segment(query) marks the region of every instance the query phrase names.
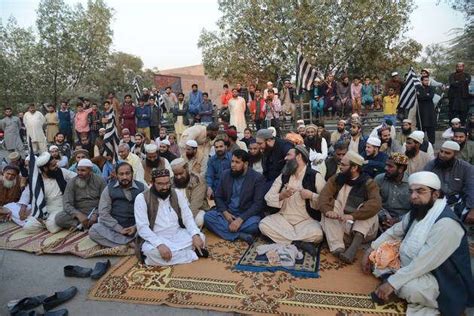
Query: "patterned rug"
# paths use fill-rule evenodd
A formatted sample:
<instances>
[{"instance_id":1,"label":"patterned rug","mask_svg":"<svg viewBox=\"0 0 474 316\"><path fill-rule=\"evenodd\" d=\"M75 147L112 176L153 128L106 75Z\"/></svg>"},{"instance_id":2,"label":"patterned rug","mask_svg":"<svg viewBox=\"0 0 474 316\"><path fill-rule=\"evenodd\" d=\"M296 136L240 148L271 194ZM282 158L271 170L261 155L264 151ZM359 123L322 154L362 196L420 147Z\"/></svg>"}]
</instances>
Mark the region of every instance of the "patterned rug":
<instances>
[{"instance_id":1,"label":"patterned rug","mask_svg":"<svg viewBox=\"0 0 474 316\"><path fill-rule=\"evenodd\" d=\"M61 231L55 234L51 234L46 230L42 232L32 235L24 233L20 226L13 223L2 223L0 226L0 249L18 250L38 254L70 254L85 258L100 256L124 256L133 254L134 252L132 248L125 246L110 248L103 247L91 240L86 232L75 232L71 233L66 230Z\"/></svg>"},{"instance_id":2,"label":"patterned rug","mask_svg":"<svg viewBox=\"0 0 474 316\"><path fill-rule=\"evenodd\" d=\"M369 294L380 283L375 278L362 274L359 261L352 265L343 264L330 255L326 249L321 251L320 268L320 279L298 278L286 272L259 272L237 271L233 268L248 248L244 242L233 243L221 240L209 233L207 237L210 258L199 260L190 264L170 267L147 267L139 263L134 256L124 258L113 267L94 285L89 294L89 299L103 301L114 301L158 305L164 304L175 307L200 309L258 315L269 314L302 315L300 314L334 315L339 311L356 315L404 315L405 307L401 302L382 306L375 305L370 299Z\"/></svg>"},{"instance_id":3,"label":"patterned rug","mask_svg":"<svg viewBox=\"0 0 474 316\"><path fill-rule=\"evenodd\" d=\"M319 264L321 247L318 247L318 252L316 258L303 252L303 258L296 261L294 267L289 267L275 266L270 264L265 254L261 255L257 254L257 247L269 243L258 237L253 244L249 246L240 259L234 267L237 271L266 272L285 271L296 277L319 278Z\"/></svg>"}]
</instances>

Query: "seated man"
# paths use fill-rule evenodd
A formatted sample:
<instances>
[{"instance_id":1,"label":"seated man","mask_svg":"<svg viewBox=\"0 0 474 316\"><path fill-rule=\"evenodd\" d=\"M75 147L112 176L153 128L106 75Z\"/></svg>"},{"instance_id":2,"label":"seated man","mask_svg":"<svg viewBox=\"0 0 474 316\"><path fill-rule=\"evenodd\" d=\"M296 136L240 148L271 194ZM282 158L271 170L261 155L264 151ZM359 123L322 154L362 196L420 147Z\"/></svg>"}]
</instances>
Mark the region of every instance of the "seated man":
<instances>
[{"instance_id":1,"label":"seated man","mask_svg":"<svg viewBox=\"0 0 474 316\"><path fill-rule=\"evenodd\" d=\"M55 233L61 230L61 227L56 224L55 219L58 214L63 211L64 207L63 202L63 196L68 181L75 177L77 173L65 169L59 168L56 160L47 152L43 152L36 160L35 165L39 170L39 175L42 179L44 197L46 202L43 208L41 203L35 211L30 211L24 206L20 212L20 219L22 220L26 218L23 229L26 233L33 234L40 232L46 228L50 233ZM32 196L32 205L35 204L34 196ZM33 175L34 171L30 171Z\"/></svg>"},{"instance_id":2,"label":"seated man","mask_svg":"<svg viewBox=\"0 0 474 316\"><path fill-rule=\"evenodd\" d=\"M248 147L249 157L249 164L252 169L262 174L263 173L262 160L263 155L258 144L257 144L255 140L251 140Z\"/></svg>"},{"instance_id":3,"label":"seated man","mask_svg":"<svg viewBox=\"0 0 474 316\"><path fill-rule=\"evenodd\" d=\"M463 128L457 128L459 129L454 129L454 135L452 140L456 142L460 145L461 150L458 156L458 159L464 160L472 165L474 165L474 141L469 140L468 137L468 133L467 129Z\"/></svg>"},{"instance_id":4,"label":"seated man","mask_svg":"<svg viewBox=\"0 0 474 316\"><path fill-rule=\"evenodd\" d=\"M228 152L225 143L223 139L217 139L214 143L215 151L215 155L209 158L207 165L206 177L205 177L208 189L207 190L207 198L211 199L214 198L217 189L224 171L230 169L232 157L232 153Z\"/></svg>"},{"instance_id":5,"label":"seated man","mask_svg":"<svg viewBox=\"0 0 474 316\"><path fill-rule=\"evenodd\" d=\"M401 221L393 226L372 243L363 259L363 268L366 273L370 272L369 254L388 241L401 241L399 250L400 268L391 274L385 274L383 283L376 289L375 294L380 300L387 301L393 293L408 302L407 315L463 315L466 308L474 304L474 287L470 265L469 248L465 229L460 221L447 205L441 190L441 181L434 173L423 171L409 176L411 210ZM378 276L386 272L376 268L373 273Z\"/></svg>"},{"instance_id":6,"label":"seated man","mask_svg":"<svg viewBox=\"0 0 474 316\"><path fill-rule=\"evenodd\" d=\"M152 173L153 184L151 188L139 194L136 198L134 207L136 224L138 235L136 247L136 252L139 259L144 260L145 265L169 265L189 263L198 259L198 252L201 256L204 245L204 236L196 225L194 220L186 198L182 193L171 188L171 183L169 171L167 169L161 170L156 169Z\"/></svg>"},{"instance_id":7,"label":"seated man","mask_svg":"<svg viewBox=\"0 0 474 316\"><path fill-rule=\"evenodd\" d=\"M398 140L391 136L390 129L386 126L382 126L378 131L376 137L380 138L381 142L381 144L380 151L385 153L388 156L395 152L402 153L403 151L401 144L399 144Z\"/></svg>"},{"instance_id":8,"label":"seated man","mask_svg":"<svg viewBox=\"0 0 474 316\"><path fill-rule=\"evenodd\" d=\"M381 142L379 138L373 137L369 137L366 143L365 147L365 151L363 155L362 155L366 162L362 168L363 172L373 178L377 175L383 173L384 168L385 166L385 162L388 157L386 153L380 152Z\"/></svg>"},{"instance_id":9,"label":"seated man","mask_svg":"<svg viewBox=\"0 0 474 316\"><path fill-rule=\"evenodd\" d=\"M204 222L206 227L224 239L232 241L238 239L243 240L250 244L253 240L253 235L258 233L258 226L261 216L265 191L264 186L265 181L262 175L248 167L248 160L249 154L242 149L234 151L232 158L231 169L223 171L221 178L221 185L218 186L215 195L216 208L205 213Z\"/></svg>"},{"instance_id":10,"label":"seated man","mask_svg":"<svg viewBox=\"0 0 474 316\"><path fill-rule=\"evenodd\" d=\"M157 144L152 143L145 146L146 156L145 160L141 162L144 170L144 178L145 182L149 187L152 183L152 178L151 176L152 170L156 168L161 169L166 169L170 171L170 175L173 176L173 173L171 169L170 164L167 159L164 158L160 155Z\"/></svg>"},{"instance_id":11,"label":"seated man","mask_svg":"<svg viewBox=\"0 0 474 316\"><path fill-rule=\"evenodd\" d=\"M380 193L382 200L382 208L379 213L379 224L383 231L389 228L401 220L402 216L408 212L410 207L409 196L408 177L405 172L407 168L408 159L404 154L394 153L386 160L385 173L377 175L374 179L380 189Z\"/></svg>"},{"instance_id":12,"label":"seated man","mask_svg":"<svg viewBox=\"0 0 474 316\"><path fill-rule=\"evenodd\" d=\"M135 144L130 148L131 152L138 156L140 159L144 159L146 155L145 148L146 145L145 140L146 140L143 134L141 133L136 133L135 136Z\"/></svg>"},{"instance_id":13,"label":"seated man","mask_svg":"<svg viewBox=\"0 0 474 316\"><path fill-rule=\"evenodd\" d=\"M62 155L59 149L60 148L55 145L51 145L48 150L55 160L56 159L58 162L58 166L61 168L67 168L69 163L68 161L68 157L64 155Z\"/></svg>"},{"instance_id":14,"label":"seated man","mask_svg":"<svg viewBox=\"0 0 474 316\"><path fill-rule=\"evenodd\" d=\"M260 221L259 228L263 235L267 236L276 243L289 244L293 243L299 248L314 256L317 254L317 250L316 245L323 240L323 232L319 221L320 215L317 204L317 199L325 184L323 177L309 166L309 153L303 145L298 145L294 148L289 150L285 159L286 163L281 175L277 178L270 189L265 196L266 203L270 207L279 208L278 213L267 216Z\"/></svg>"},{"instance_id":15,"label":"seated man","mask_svg":"<svg viewBox=\"0 0 474 316\"><path fill-rule=\"evenodd\" d=\"M431 159L429 155L425 152L420 149L420 147L424 140L424 132L420 131L413 131L407 138L405 146L406 147L405 154L408 158L408 165L407 172L409 175L423 170L426 165Z\"/></svg>"},{"instance_id":16,"label":"seated man","mask_svg":"<svg viewBox=\"0 0 474 316\"><path fill-rule=\"evenodd\" d=\"M161 141L159 146L160 156L166 159L170 164L175 158L176 160L177 156L173 154L170 150L171 144L169 140L167 139Z\"/></svg>"},{"instance_id":17,"label":"seated man","mask_svg":"<svg viewBox=\"0 0 474 316\"><path fill-rule=\"evenodd\" d=\"M130 148L128 144L124 143L123 143L118 146L118 153L120 160L129 163L132 167L134 172L133 179L141 182L145 184L146 184L146 182L144 178L144 170L142 164L142 160L136 155L130 152Z\"/></svg>"},{"instance_id":18,"label":"seated man","mask_svg":"<svg viewBox=\"0 0 474 316\"><path fill-rule=\"evenodd\" d=\"M177 158L171 162L171 167L173 170L174 175L172 178L172 184L175 189L184 193L189 203L190 208L197 225L200 229L204 224L204 217L205 211L209 209L206 196L207 186L204 180L200 178L197 174L190 172L187 164L183 158Z\"/></svg>"},{"instance_id":19,"label":"seated man","mask_svg":"<svg viewBox=\"0 0 474 316\"><path fill-rule=\"evenodd\" d=\"M79 161L83 159L89 159L90 157L88 151L83 149L76 149L73 154L73 158L75 162L67 169L75 173L77 170L77 166ZM96 165L94 163L92 169L94 174L98 175L102 175L100 168Z\"/></svg>"},{"instance_id":20,"label":"seated man","mask_svg":"<svg viewBox=\"0 0 474 316\"><path fill-rule=\"evenodd\" d=\"M321 166L319 170L326 181L335 174L340 172L340 163L342 159L348 151L348 145L343 142L337 142L334 146L334 153L332 157L325 160L325 163L319 165Z\"/></svg>"},{"instance_id":21,"label":"seated man","mask_svg":"<svg viewBox=\"0 0 474 316\"><path fill-rule=\"evenodd\" d=\"M374 180L362 173L362 167L364 163L364 158L355 152L349 150L342 160L340 166L341 172L329 179L319 196L319 204L322 215L321 225L326 236L329 248L332 253L346 263L352 263L355 259L356 252L363 241L369 241L375 239L378 229L378 213L382 206L379 190ZM346 249L344 241L344 235L352 238L350 247Z\"/></svg>"},{"instance_id":22,"label":"seated man","mask_svg":"<svg viewBox=\"0 0 474 316\"><path fill-rule=\"evenodd\" d=\"M88 159L81 159L78 164L77 171L77 176L71 179L67 184L65 189L63 198L64 206L64 210L56 215L56 225L62 228L75 228L79 225L82 225L82 228L87 229L93 224L97 222L97 209L99 202L100 196L105 187L105 183L101 176L97 175L92 172L93 163Z\"/></svg>"},{"instance_id":23,"label":"seated man","mask_svg":"<svg viewBox=\"0 0 474 316\"><path fill-rule=\"evenodd\" d=\"M22 191L20 185L20 170L17 166L11 165L6 165L3 169L3 174L0 179L0 221L2 220L19 219L19 207L14 207L15 211L15 216L13 216L11 208L12 205L16 205L20 198Z\"/></svg>"},{"instance_id":24,"label":"seated man","mask_svg":"<svg viewBox=\"0 0 474 316\"><path fill-rule=\"evenodd\" d=\"M89 231L89 237L98 244L108 247L114 247L127 244L131 241L135 239L136 231L134 212L134 204L136 196L144 191L145 187L143 183L133 180L133 170L131 165L123 161L116 166L116 181L113 181L106 186L101 195L98 210L98 222L91 227Z\"/></svg>"},{"instance_id":25,"label":"seated man","mask_svg":"<svg viewBox=\"0 0 474 316\"><path fill-rule=\"evenodd\" d=\"M441 187L443 192L446 196L448 206L452 208L456 215L463 219L467 216L466 223L474 223L474 166L456 157L459 154L460 148L459 144L453 141L445 141L442 145L436 159L431 161L425 166L425 170L435 173L441 181Z\"/></svg>"},{"instance_id":26,"label":"seated man","mask_svg":"<svg viewBox=\"0 0 474 316\"><path fill-rule=\"evenodd\" d=\"M188 164L191 171L197 174L204 179L206 176L207 167L208 163L208 156L204 156L204 152L198 148L198 143L194 140L187 140L184 153L182 157ZM204 145L199 145L202 146Z\"/></svg>"}]
</instances>

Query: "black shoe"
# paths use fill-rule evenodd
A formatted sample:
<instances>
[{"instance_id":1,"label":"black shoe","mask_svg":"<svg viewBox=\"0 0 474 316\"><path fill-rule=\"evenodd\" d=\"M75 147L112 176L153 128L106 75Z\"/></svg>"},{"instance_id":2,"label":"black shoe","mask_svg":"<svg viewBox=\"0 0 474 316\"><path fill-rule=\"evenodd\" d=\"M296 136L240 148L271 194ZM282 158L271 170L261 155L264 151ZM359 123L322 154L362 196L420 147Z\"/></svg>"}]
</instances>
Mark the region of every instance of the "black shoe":
<instances>
[{"instance_id":1,"label":"black shoe","mask_svg":"<svg viewBox=\"0 0 474 316\"><path fill-rule=\"evenodd\" d=\"M59 309L61 310L52 311L48 311L42 316L68 316L68 310L66 309Z\"/></svg>"},{"instance_id":2,"label":"black shoe","mask_svg":"<svg viewBox=\"0 0 474 316\"><path fill-rule=\"evenodd\" d=\"M90 275L91 279L98 279L104 275L110 267L111 265L110 260L105 261L107 262L97 262L91 274Z\"/></svg>"},{"instance_id":3,"label":"black shoe","mask_svg":"<svg viewBox=\"0 0 474 316\"><path fill-rule=\"evenodd\" d=\"M10 311L11 315L17 315L21 312L23 311L27 311L36 307L42 304L46 297L45 295L40 295L42 296L29 297L22 299L15 305L13 307Z\"/></svg>"},{"instance_id":4,"label":"black shoe","mask_svg":"<svg viewBox=\"0 0 474 316\"><path fill-rule=\"evenodd\" d=\"M49 297L48 297L44 300L43 305L45 311L49 311L50 310L71 299L77 294L78 290L75 286L73 286L61 292L57 292L53 295Z\"/></svg>"},{"instance_id":5,"label":"black shoe","mask_svg":"<svg viewBox=\"0 0 474 316\"><path fill-rule=\"evenodd\" d=\"M76 266L69 265L64 267L64 275L67 277L71 277L86 278L90 276L92 272L92 269L78 266Z\"/></svg>"},{"instance_id":6,"label":"black shoe","mask_svg":"<svg viewBox=\"0 0 474 316\"><path fill-rule=\"evenodd\" d=\"M196 248L195 251L198 257L201 258L208 258L209 256L209 251L205 248L199 248L201 249Z\"/></svg>"},{"instance_id":7,"label":"black shoe","mask_svg":"<svg viewBox=\"0 0 474 316\"><path fill-rule=\"evenodd\" d=\"M38 316L42 315L38 313L34 310L30 310L32 311L20 311L14 314L13 313L10 315L15 316Z\"/></svg>"},{"instance_id":8,"label":"black shoe","mask_svg":"<svg viewBox=\"0 0 474 316\"><path fill-rule=\"evenodd\" d=\"M307 253L313 257L316 257L317 253L317 246L315 243L300 241L293 241L292 244L294 245L300 250L306 253Z\"/></svg>"}]
</instances>

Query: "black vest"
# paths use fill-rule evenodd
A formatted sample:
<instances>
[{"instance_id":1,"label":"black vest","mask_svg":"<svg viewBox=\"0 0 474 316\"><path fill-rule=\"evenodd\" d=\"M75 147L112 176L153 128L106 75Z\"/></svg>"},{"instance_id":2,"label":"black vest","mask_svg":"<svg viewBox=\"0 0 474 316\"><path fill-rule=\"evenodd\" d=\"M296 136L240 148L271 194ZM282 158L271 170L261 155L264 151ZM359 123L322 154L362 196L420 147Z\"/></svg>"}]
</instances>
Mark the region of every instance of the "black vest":
<instances>
[{"instance_id":1,"label":"black vest","mask_svg":"<svg viewBox=\"0 0 474 316\"><path fill-rule=\"evenodd\" d=\"M136 196L140 193L144 191L144 185L140 182L134 181L138 188L131 187L130 191L132 195L132 199L128 200L125 195L123 190L120 186L114 187L116 182L114 181L108 185L108 191L112 202L111 209L111 216L117 220L120 225L126 228L135 225L134 208L134 204Z\"/></svg>"}]
</instances>

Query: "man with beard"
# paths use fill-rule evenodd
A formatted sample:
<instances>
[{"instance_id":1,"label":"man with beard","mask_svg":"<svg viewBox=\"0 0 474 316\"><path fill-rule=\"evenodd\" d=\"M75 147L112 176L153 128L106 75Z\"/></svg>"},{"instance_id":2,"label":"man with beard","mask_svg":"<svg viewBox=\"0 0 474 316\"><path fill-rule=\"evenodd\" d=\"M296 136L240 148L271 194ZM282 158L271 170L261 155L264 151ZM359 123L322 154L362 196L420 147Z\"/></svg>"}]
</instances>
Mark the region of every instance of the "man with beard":
<instances>
[{"instance_id":1,"label":"man with beard","mask_svg":"<svg viewBox=\"0 0 474 316\"><path fill-rule=\"evenodd\" d=\"M318 170L327 182L333 175L340 172L340 164L343 158L348 150L347 145L343 142L337 142L334 146L334 153L332 157L325 160L325 163L320 166L322 167Z\"/></svg>"},{"instance_id":2,"label":"man with beard","mask_svg":"<svg viewBox=\"0 0 474 316\"><path fill-rule=\"evenodd\" d=\"M274 137L270 129L262 129L256 132L256 141L263 155L262 159L263 175L265 178L265 185L264 194L268 191L276 178L280 175L285 163L284 159L288 151L292 148L292 144L290 142Z\"/></svg>"},{"instance_id":3,"label":"man with beard","mask_svg":"<svg viewBox=\"0 0 474 316\"><path fill-rule=\"evenodd\" d=\"M183 158L177 158L170 164L174 174L172 178L172 185L177 191L181 191L186 197L189 203L189 205L197 226L201 229L204 224L204 219L205 211L209 209L206 196L207 188L206 182L196 174L189 171L187 164Z\"/></svg>"},{"instance_id":4,"label":"man with beard","mask_svg":"<svg viewBox=\"0 0 474 316\"><path fill-rule=\"evenodd\" d=\"M90 141L88 134L84 133L82 133L81 132L79 141L76 142L75 147L76 148L80 148L88 151L89 157L93 155L94 153L94 146Z\"/></svg>"},{"instance_id":5,"label":"man with beard","mask_svg":"<svg viewBox=\"0 0 474 316\"><path fill-rule=\"evenodd\" d=\"M385 163L388 157L386 153L380 152L381 142L379 138L369 137L366 143L365 153L364 153L363 157L366 161L362 169L364 173L368 175L373 178L379 174L383 173L384 167L385 167Z\"/></svg>"},{"instance_id":6,"label":"man with beard","mask_svg":"<svg viewBox=\"0 0 474 316\"><path fill-rule=\"evenodd\" d=\"M195 125L188 128L183 132L181 138L179 138L179 148L181 153L184 153L186 150L188 140L194 140L198 145L197 149L197 153L198 157L206 158L214 154L213 149L214 140L218 134L219 130L219 123L210 123L207 127L203 125ZM183 154L183 158L187 159L186 158Z\"/></svg>"},{"instance_id":7,"label":"man with beard","mask_svg":"<svg viewBox=\"0 0 474 316\"><path fill-rule=\"evenodd\" d=\"M68 170L73 172L76 173L79 161L83 159L89 159L89 153L87 150L83 149L78 149L74 151L73 158L75 162L70 166ZM94 174L99 175L103 174L102 173L100 169L97 165L93 164L92 170Z\"/></svg>"},{"instance_id":8,"label":"man with beard","mask_svg":"<svg viewBox=\"0 0 474 316\"><path fill-rule=\"evenodd\" d=\"M431 161L425 166L424 170L433 172L438 176L441 181L441 187L447 198L447 203L459 217L463 219L468 214L465 222L474 223L474 166L462 160L455 158L460 150L459 144L453 141L446 141L442 145L438 154L437 158Z\"/></svg>"},{"instance_id":9,"label":"man with beard","mask_svg":"<svg viewBox=\"0 0 474 316\"><path fill-rule=\"evenodd\" d=\"M263 173L262 160L262 153L258 145L255 140L254 140L250 142L249 147L249 165L252 169L261 174Z\"/></svg>"},{"instance_id":10,"label":"man with beard","mask_svg":"<svg viewBox=\"0 0 474 316\"><path fill-rule=\"evenodd\" d=\"M420 150L420 147L424 140L424 132L420 131L413 131L408 137L405 146L406 150L405 151L405 155L409 158L408 167L407 171L409 175L419 171L422 171L426 165L432 158L425 152Z\"/></svg>"},{"instance_id":11,"label":"man with beard","mask_svg":"<svg viewBox=\"0 0 474 316\"><path fill-rule=\"evenodd\" d=\"M18 152L11 152L7 157L8 162L9 160L9 164L18 168L20 173L20 186L22 190L28 183L28 168L26 160L23 160Z\"/></svg>"},{"instance_id":12,"label":"man with beard","mask_svg":"<svg viewBox=\"0 0 474 316\"><path fill-rule=\"evenodd\" d=\"M472 307L474 300L474 286L470 265L469 248L465 229L460 221L447 205L441 189L441 181L434 173L424 171L410 175L408 182L410 189L410 212L398 223L393 226L374 241L366 252L362 262L363 271L368 273L372 270L369 256L374 250L383 255L382 246L390 242L400 242L399 254L400 262L400 268L386 274L387 269L382 270L375 268L372 274L383 279L383 283L379 285L372 295L376 301L382 300L382 304L392 299L395 295L408 302L406 315L463 315L467 307Z\"/></svg>"},{"instance_id":13,"label":"man with beard","mask_svg":"<svg viewBox=\"0 0 474 316\"><path fill-rule=\"evenodd\" d=\"M208 159L207 168L205 179L208 187L207 192L207 196L209 199L213 199L217 188L219 184L224 171L231 168L232 153L227 151L227 147L223 139L217 139L214 143L215 150L216 154Z\"/></svg>"},{"instance_id":14,"label":"man with beard","mask_svg":"<svg viewBox=\"0 0 474 316\"><path fill-rule=\"evenodd\" d=\"M191 171L199 175L203 180L206 176L206 174L208 163L208 156L204 156L203 151L199 150L198 143L194 140L187 140L184 153L182 157L188 164Z\"/></svg>"},{"instance_id":15,"label":"man with beard","mask_svg":"<svg viewBox=\"0 0 474 316\"><path fill-rule=\"evenodd\" d=\"M136 108L135 104L132 101L132 97L130 94L126 94L124 98L124 102L123 102L119 119L121 123L122 128L126 128L131 132L129 133L135 134L136 130L135 110Z\"/></svg>"},{"instance_id":16,"label":"man with beard","mask_svg":"<svg viewBox=\"0 0 474 316\"><path fill-rule=\"evenodd\" d=\"M12 108L8 107L4 110L5 117L0 120L0 129L4 131L4 146L7 151L11 152L15 151L19 153L24 153L23 147L23 143L20 136L21 122L17 116L13 116L13 112Z\"/></svg>"},{"instance_id":17,"label":"man with beard","mask_svg":"<svg viewBox=\"0 0 474 316\"><path fill-rule=\"evenodd\" d=\"M126 144L120 144L118 147L118 155L120 160L123 161L128 162L132 167L134 171L134 180L139 181L143 183L146 183L144 177L145 176L144 169L142 165L142 160L136 155L130 152L130 147Z\"/></svg>"},{"instance_id":18,"label":"man with beard","mask_svg":"<svg viewBox=\"0 0 474 316\"><path fill-rule=\"evenodd\" d=\"M337 130L333 131L331 134L330 142L331 144L329 145L333 146L339 141L345 139L349 133L345 128L346 124L346 121L344 120L339 120L337 124Z\"/></svg>"},{"instance_id":19,"label":"man with beard","mask_svg":"<svg viewBox=\"0 0 474 316\"><path fill-rule=\"evenodd\" d=\"M229 128L225 133L223 136L226 144L227 149L231 154L234 150L241 149L247 151L247 147L245 143L239 140L238 141L237 131Z\"/></svg>"},{"instance_id":20,"label":"man with beard","mask_svg":"<svg viewBox=\"0 0 474 316\"><path fill-rule=\"evenodd\" d=\"M351 85L350 85L348 76L344 75L341 79L341 82L336 82L336 112L339 117L343 117L350 113L352 109L351 89Z\"/></svg>"},{"instance_id":21,"label":"man with beard","mask_svg":"<svg viewBox=\"0 0 474 316\"><path fill-rule=\"evenodd\" d=\"M430 143L434 144L436 140L436 136L435 132L436 126L436 114L433 99L435 91L433 87L429 85L429 77L421 77L421 85L416 86L418 104L417 109L417 125L419 129L424 131L427 136Z\"/></svg>"},{"instance_id":22,"label":"man with beard","mask_svg":"<svg viewBox=\"0 0 474 316\"><path fill-rule=\"evenodd\" d=\"M57 146L62 156L66 156L68 160L71 158L71 147L69 143L65 142L65 135L62 133L60 132L55 135L55 136L53 145Z\"/></svg>"},{"instance_id":23,"label":"man with beard","mask_svg":"<svg viewBox=\"0 0 474 316\"><path fill-rule=\"evenodd\" d=\"M131 149L133 147L135 143L133 142L131 137L130 132L128 129L123 129L121 133L122 135L122 139L120 140L120 144L125 143L123 144L127 144Z\"/></svg>"},{"instance_id":24,"label":"man with beard","mask_svg":"<svg viewBox=\"0 0 474 316\"><path fill-rule=\"evenodd\" d=\"M464 125L466 121L467 114L469 110L469 101L471 98L469 91L469 85L471 81L471 75L464 72L464 63L459 62L456 66L456 72L451 74L449 77L449 87L448 94L450 114L450 118L458 117L461 121L461 124Z\"/></svg>"},{"instance_id":25,"label":"man with beard","mask_svg":"<svg viewBox=\"0 0 474 316\"><path fill-rule=\"evenodd\" d=\"M7 204L13 203L14 205L19 199L21 194L20 179L20 171L18 167L13 165L6 165L2 171L3 173L1 177L0 184L0 220L5 219L9 219L12 215L11 209L8 209Z\"/></svg>"},{"instance_id":26,"label":"man with beard","mask_svg":"<svg viewBox=\"0 0 474 316\"><path fill-rule=\"evenodd\" d=\"M35 104L30 104L28 107L28 112L24 113L23 121L26 128L27 135L27 139L31 138L31 142L35 153L39 154L46 151L46 137L44 133L43 127L46 121L42 113L36 110Z\"/></svg>"},{"instance_id":27,"label":"man with beard","mask_svg":"<svg viewBox=\"0 0 474 316\"><path fill-rule=\"evenodd\" d=\"M305 132L306 136L304 141L306 149L308 150L311 164L314 169L316 166L322 162L327 158L328 154L328 149L327 142L325 138L318 135L318 128L315 124L311 124L306 127Z\"/></svg>"},{"instance_id":28,"label":"man with beard","mask_svg":"<svg viewBox=\"0 0 474 316\"><path fill-rule=\"evenodd\" d=\"M155 139L155 143L159 146L160 146L161 142L165 140L168 140L167 130L166 127L161 127L159 131L159 136Z\"/></svg>"},{"instance_id":29,"label":"man with beard","mask_svg":"<svg viewBox=\"0 0 474 316\"><path fill-rule=\"evenodd\" d=\"M387 160L385 166L385 173L377 175L374 179L380 189L380 193L382 200L382 208L379 213L379 224L383 231L388 229L401 220L402 216L406 214L410 209L409 196L408 176L405 172L408 164L408 157L399 153L393 153Z\"/></svg>"},{"instance_id":30,"label":"man with beard","mask_svg":"<svg viewBox=\"0 0 474 316\"><path fill-rule=\"evenodd\" d=\"M163 157L161 155L158 150L158 146L152 143L144 146L146 152L146 156L145 160L141 162L144 172L144 180L147 185L152 185L152 179L151 174L154 169L167 169L172 177L173 173L169 161Z\"/></svg>"},{"instance_id":31,"label":"man with beard","mask_svg":"<svg viewBox=\"0 0 474 316\"><path fill-rule=\"evenodd\" d=\"M378 213L382 206L379 189L375 181L368 176L362 173L362 168L364 164L364 158L355 152L349 150L342 160L340 166L341 172L329 179L319 196L319 205L322 215L321 224L327 240L330 252L344 262L349 263L354 262L357 251L363 242L367 242L375 239L378 229ZM351 239L350 246L346 249L345 242L346 238Z\"/></svg>"},{"instance_id":32,"label":"man with beard","mask_svg":"<svg viewBox=\"0 0 474 316\"><path fill-rule=\"evenodd\" d=\"M258 223L260 222L263 205L264 191L264 179L262 175L248 167L248 160L249 154L243 150L239 149L233 152L232 159L231 168L222 172L221 181L215 194L216 207L205 214L204 220L206 228L213 232L225 240L234 241L238 239L242 240L248 243L252 243L254 235L258 233Z\"/></svg>"},{"instance_id":33,"label":"man with beard","mask_svg":"<svg viewBox=\"0 0 474 316\"><path fill-rule=\"evenodd\" d=\"M400 144L404 144L406 142L407 138L412 132L413 131L412 126L412 121L409 119L405 119L402 121L401 132L399 133L397 133L396 138L399 142Z\"/></svg>"},{"instance_id":34,"label":"man with beard","mask_svg":"<svg viewBox=\"0 0 474 316\"><path fill-rule=\"evenodd\" d=\"M382 126L377 132L381 142L380 152L382 152L386 154L386 155L390 155L394 153L402 153L403 150L401 146L396 139L392 138L391 135L391 131L388 125L386 126Z\"/></svg>"},{"instance_id":35,"label":"man with beard","mask_svg":"<svg viewBox=\"0 0 474 316\"><path fill-rule=\"evenodd\" d=\"M460 119L458 118L453 118L450 123L450 127L443 132L442 137L442 138L446 140L450 140L453 138L454 134L454 129L462 128L461 127Z\"/></svg>"},{"instance_id":36,"label":"man with beard","mask_svg":"<svg viewBox=\"0 0 474 316\"><path fill-rule=\"evenodd\" d=\"M63 168L67 168L68 166L68 159L66 156L62 156L59 150L59 148L55 145L51 145L48 150L54 159L58 161L58 167Z\"/></svg>"},{"instance_id":37,"label":"man with beard","mask_svg":"<svg viewBox=\"0 0 474 316\"><path fill-rule=\"evenodd\" d=\"M48 152L45 152L36 159L36 167L39 168L40 175L42 178L43 190L46 202L46 205L42 208L40 208L36 214L32 214L30 210L24 207L20 211L20 220L26 220L22 230L28 234L36 234L46 228L51 233L55 233L60 231L61 227L56 224L55 219L58 214L64 210L63 197L66 187L67 182L78 175L74 172L64 169L58 167L57 162ZM34 195L30 198L34 199ZM30 170L31 174L34 171Z\"/></svg>"},{"instance_id":38,"label":"man with beard","mask_svg":"<svg viewBox=\"0 0 474 316\"><path fill-rule=\"evenodd\" d=\"M170 151L171 144L169 140L165 139L166 140L161 141L159 146L160 156L164 158L170 163L174 160L178 158L177 156Z\"/></svg>"},{"instance_id":39,"label":"man with beard","mask_svg":"<svg viewBox=\"0 0 474 316\"><path fill-rule=\"evenodd\" d=\"M190 263L207 254L204 243L205 237L200 231L195 222L187 200L184 194L171 187L170 175L167 169L161 170L155 169L152 174L153 186L137 196L134 203L136 225L138 234L136 246L136 253L140 260L147 265L157 265L161 266Z\"/></svg>"},{"instance_id":40,"label":"man with beard","mask_svg":"<svg viewBox=\"0 0 474 316\"><path fill-rule=\"evenodd\" d=\"M131 148L131 152L138 156L140 159L144 159L146 155L145 148L145 140L144 135L140 133L136 133L135 136L135 143Z\"/></svg>"},{"instance_id":41,"label":"man with beard","mask_svg":"<svg viewBox=\"0 0 474 316\"><path fill-rule=\"evenodd\" d=\"M321 217L318 210L317 199L325 184L323 177L317 172L308 166L309 160L309 153L303 145L298 145L294 148L289 150L285 158L286 162L281 175L276 179L271 188L265 195L265 201L269 207L273 207L278 209L277 213L267 216L260 221L259 228L263 235L267 236L276 243L288 245L293 244L298 248L314 256L318 255L316 245L322 241L323 237L323 232L319 221Z\"/></svg>"},{"instance_id":42,"label":"man with beard","mask_svg":"<svg viewBox=\"0 0 474 316\"><path fill-rule=\"evenodd\" d=\"M474 165L474 142L470 140L468 140L468 133L466 129L462 128L458 128L453 130L454 135L453 136L453 141L457 142L459 145L461 150L458 156L458 158L467 162L471 164L472 165Z\"/></svg>"},{"instance_id":43,"label":"man with beard","mask_svg":"<svg viewBox=\"0 0 474 316\"><path fill-rule=\"evenodd\" d=\"M78 163L77 172L77 176L70 180L67 184L63 195L64 211L57 214L55 220L56 224L60 227L68 229L75 228L80 225L85 229L90 228L93 224L97 222L98 216L97 208L99 204L99 200L102 192L106 186L105 182L100 175L97 175L92 172L93 163L88 159L83 159Z\"/></svg>"},{"instance_id":44,"label":"man with beard","mask_svg":"<svg viewBox=\"0 0 474 316\"><path fill-rule=\"evenodd\" d=\"M350 134L348 134L345 140L348 144L348 150L351 151L358 153L359 155L363 155L365 151L365 147L366 139L362 134L362 122L358 119L356 118L351 120Z\"/></svg>"},{"instance_id":45,"label":"man with beard","mask_svg":"<svg viewBox=\"0 0 474 316\"><path fill-rule=\"evenodd\" d=\"M98 222L92 225L89 231L89 237L97 243L106 247L115 247L128 244L135 239L136 229L134 213L134 204L136 196L144 191L145 187L143 183L133 180L133 170L130 164L123 162L118 164L115 169L116 179L107 185L100 196L98 208Z\"/></svg>"}]
</instances>

